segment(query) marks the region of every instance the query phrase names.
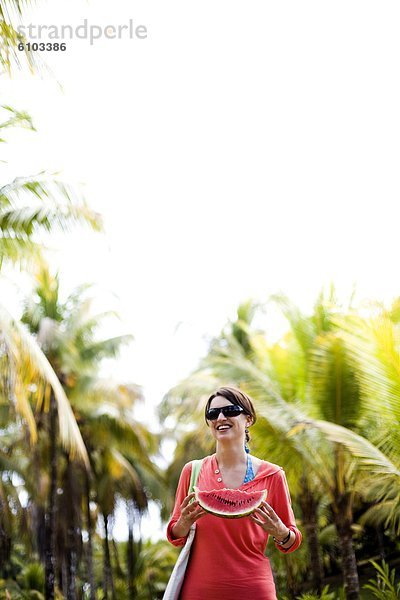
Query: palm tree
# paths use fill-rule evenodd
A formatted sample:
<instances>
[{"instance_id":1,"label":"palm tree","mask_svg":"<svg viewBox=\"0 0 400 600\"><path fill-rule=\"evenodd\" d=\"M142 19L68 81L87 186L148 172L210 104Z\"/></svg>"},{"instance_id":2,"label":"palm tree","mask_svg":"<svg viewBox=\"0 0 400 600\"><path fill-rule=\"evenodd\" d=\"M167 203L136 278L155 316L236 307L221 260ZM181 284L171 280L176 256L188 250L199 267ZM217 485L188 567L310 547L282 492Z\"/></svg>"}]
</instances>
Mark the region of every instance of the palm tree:
<instances>
[{"instance_id":1,"label":"palm tree","mask_svg":"<svg viewBox=\"0 0 400 600\"><path fill-rule=\"evenodd\" d=\"M29 427L30 437L33 444L37 439L36 424L31 405L36 404L37 409L48 410L50 395L53 394L59 416L59 430L62 443L72 454L79 456L84 463L88 464L87 454L67 397L48 360L41 350L37 342L20 322L14 319L4 307L0 305L0 328L2 348L1 375L2 386L0 391L0 395L11 403L15 412L23 418Z\"/></svg>"},{"instance_id":2,"label":"palm tree","mask_svg":"<svg viewBox=\"0 0 400 600\"><path fill-rule=\"evenodd\" d=\"M115 416L104 411L108 410L103 396L97 390L98 398L97 410L92 411L90 405L84 410L79 409L79 423L90 454L93 477L90 489L93 493L92 497L98 505L103 520L104 536L103 542L104 552L103 588L104 596L108 597L109 592L113 595L114 585L109 544L110 535L109 528L110 519L114 514L119 498L125 498L135 509L135 514L141 515L147 507L148 500L147 493L155 488L151 483L151 477L160 478L159 472L150 460L149 455L156 452L157 440L139 423L118 408L123 396L123 385L121 391L115 386L114 395L120 394L119 402L112 404L119 414ZM126 395L122 399L126 404ZM79 404L83 405L83 398Z\"/></svg>"},{"instance_id":3,"label":"palm tree","mask_svg":"<svg viewBox=\"0 0 400 600\"><path fill-rule=\"evenodd\" d=\"M13 182L0 186L0 269L7 265L33 269L43 257L43 234L58 230L67 230L78 224L85 224L97 231L102 228L100 215L89 209L86 202L76 200L76 195L71 187L61 181L44 178L41 173L39 177L16 178ZM36 438L36 427L29 399L37 403L38 407L44 406L47 411L51 392L56 403L59 416L60 434L63 444L73 453L80 455L83 461L87 463L87 456L65 393L48 361L36 341L10 313L4 305L0 304L0 341L2 349L2 359L1 363L3 388L0 392L12 399L15 409L27 422L33 443ZM34 130L31 118L26 112L18 111L8 106L3 105L6 115L0 123L2 134L12 127L18 126ZM18 2L3 3L3 11L9 6L23 4Z\"/></svg>"},{"instance_id":4,"label":"palm tree","mask_svg":"<svg viewBox=\"0 0 400 600\"><path fill-rule=\"evenodd\" d=\"M59 285L58 276L52 276L44 266L37 271L35 295L26 302L22 321L27 324L48 357L72 404L79 427L89 453L92 478L70 460L68 453L64 453L63 475L60 479L61 489L72 491L65 499L68 505L62 504L64 518L58 522L59 536L64 543L60 550L60 555L66 557L67 563L64 571L67 581L63 582L68 598L75 598L75 577L77 569L77 545L80 539L81 507L85 505L88 523L89 547L88 565L91 594L94 594L91 549L92 524L89 505L92 486L103 517L104 528L105 592L113 588L108 529L110 516L114 511L117 496L127 494L141 512L148 504L143 482L148 480L146 473L158 478L159 473L148 456L157 451L157 439L132 417L132 406L141 396L140 389L134 385L124 385L99 378L99 369L103 358L117 357L121 345L131 340L131 336L119 336L102 340L98 339L96 334L104 318L116 315L111 311L93 316L91 309L91 298L87 297L90 286L80 286L62 303L59 297ZM56 463L57 453L50 453ZM55 471L53 480L57 481L57 475Z\"/></svg>"},{"instance_id":5,"label":"palm tree","mask_svg":"<svg viewBox=\"0 0 400 600\"><path fill-rule=\"evenodd\" d=\"M336 325L341 328L350 359L357 371L357 376L365 409L361 426L363 437L352 431L327 423L314 422L313 425L319 428L333 441L340 444L357 458L355 467L362 476L359 484L360 490L367 502L373 502L373 506L363 515L362 522L393 527L398 535L400 531L400 435L400 414L398 398L400 391L400 351L398 342L400 330L398 315L399 300L395 300L389 311L382 306L373 306L372 316L362 318L356 314L344 318L337 316Z\"/></svg>"},{"instance_id":6,"label":"palm tree","mask_svg":"<svg viewBox=\"0 0 400 600\"><path fill-rule=\"evenodd\" d=\"M29 326L31 333L35 335L38 343L56 374L56 378L61 388L64 382L65 374L60 370L59 343L58 339L60 326L63 318L63 309L58 304L58 278L51 279L47 270L43 266L38 272L37 276L39 283L37 291L40 301L35 306L35 312L30 311L26 305L21 321ZM50 482L47 505L44 514L45 546L44 550L45 558L45 572L46 598L54 598L56 571L55 559L56 555L57 498L58 475L57 426L57 415L55 395L50 391L48 418L39 420L40 425L46 432L46 439L44 443L48 457L48 466L50 474ZM72 479L67 464L65 487L67 490ZM73 548L68 556L70 569L74 571L75 563L71 555ZM42 464L39 447L36 451L37 463ZM73 589L74 581L69 578L67 589ZM28 306L32 309L35 301Z\"/></svg>"},{"instance_id":7,"label":"palm tree","mask_svg":"<svg viewBox=\"0 0 400 600\"><path fill-rule=\"evenodd\" d=\"M366 465L368 456L386 466L387 472L394 475L393 463L372 444L360 435L351 431L349 427L361 429L365 413L364 399L361 391L356 367L350 356L349 345L345 344L344 333L334 324L339 312L331 297L327 300L320 296L312 317L305 317L287 301L284 307L292 327L291 339L296 340L298 360L294 360L295 353L287 366L285 380L299 378L299 388L305 391L293 402L285 402L280 392L294 387L281 385L282 367L276 372L276 356L265 350L265 346L257 339L252 351L248 347L244 349L237 337L227 333L213 343L208 355L201 365L203 377L210 372L222 382L232 381L239 382L256 400L258 414L275 434L275 440L280 438L285 441L288 461L300 458L304 465L302 471L312 474L310 492L313 497L315 488L314 479L330 500L334 520L340 542L347 599L359 598L358 576L352 540L353 507L358 495L362 493L367 474L356 466ZM289 343L287 337L282 345ZM316 427L323 431L322 436Z\"/></svg>"}]
</instances>

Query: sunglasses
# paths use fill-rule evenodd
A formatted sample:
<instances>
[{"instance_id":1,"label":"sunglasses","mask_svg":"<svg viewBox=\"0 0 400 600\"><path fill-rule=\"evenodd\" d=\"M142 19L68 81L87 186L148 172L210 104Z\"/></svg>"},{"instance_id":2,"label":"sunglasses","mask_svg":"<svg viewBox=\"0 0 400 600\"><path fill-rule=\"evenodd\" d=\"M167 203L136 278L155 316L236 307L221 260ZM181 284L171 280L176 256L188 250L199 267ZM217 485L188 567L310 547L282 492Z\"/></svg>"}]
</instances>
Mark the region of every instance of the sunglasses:
<instances>
[{"instance_id":1,"label":"sunglasses","mask_svg":"<svg viewBox=\"0 0 400 600\"><path fill-rule=\"evenodd\" d=\"M239 405L233 405L231 404L226 406L215 408L208 409L206 412L206 419L211 421L216 420L222 411L224 417L236 417L245 410Z\"/></svg>"}]
</instances>

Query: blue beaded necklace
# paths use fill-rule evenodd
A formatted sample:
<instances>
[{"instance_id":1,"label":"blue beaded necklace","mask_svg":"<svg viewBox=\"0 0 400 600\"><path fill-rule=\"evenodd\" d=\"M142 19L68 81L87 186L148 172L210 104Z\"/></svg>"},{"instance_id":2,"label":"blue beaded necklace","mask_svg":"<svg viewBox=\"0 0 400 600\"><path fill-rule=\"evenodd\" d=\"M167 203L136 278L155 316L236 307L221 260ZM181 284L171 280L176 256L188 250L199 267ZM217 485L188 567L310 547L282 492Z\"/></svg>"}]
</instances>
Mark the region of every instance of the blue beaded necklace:
<instances>
[{"instance_id":1,"label":"blue beaded necklace","mask_svg":"<svg viewBox=\"0 0 400 600\"><path fill-rule=\"evenodd\" d=\"M253 469L252 462L249 454L247 454L247 468L245 476L243 483L244 484L254 479L255 475Z\"/></svg>"}]
</instances>

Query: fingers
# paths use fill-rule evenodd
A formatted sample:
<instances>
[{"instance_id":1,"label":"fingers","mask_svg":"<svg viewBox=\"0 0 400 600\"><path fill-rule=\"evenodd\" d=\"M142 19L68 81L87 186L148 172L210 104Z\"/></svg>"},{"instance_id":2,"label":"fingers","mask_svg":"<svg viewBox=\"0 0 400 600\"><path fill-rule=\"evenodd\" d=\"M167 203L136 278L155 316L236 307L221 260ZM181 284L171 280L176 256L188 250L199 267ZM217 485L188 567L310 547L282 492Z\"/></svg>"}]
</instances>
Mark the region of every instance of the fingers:
<instances>
[{"instance_id":1,"label":"fingers","mask_svg":"<svg viewBox=\"0 0 400 600\"><path fill-rule=\"evenodd\" d=\"M255 509L253 513L250 516L254 522L261 526L265 531L269 532L274 526L274 520L273 515L276 515L269 505L263 502L261 506Z\"/></svg>"},{"instance_id":2,"label":"fingers","mask_svg":"<svg viewBox=\"0 0 400 600\"><path fill-rule=\"evenodd\" d=\"M182 509L186 507L189 503L191 500L191 499L195 497L195 493L194 492L185 497L180 507Z\"/></svg>"},{"instance_id":3,"label":"fingers","mask_svg":"<svg viewBox=\"0 0 400 600\"><path fill-rule=\"evenodd\" d=\"M199 510L195 515L193 519L193 522L197 521L198 519L207 514L207 512L203 510L200 506L199 509Z\"/></svg>"},{"instance_id":4,"label":"fingers","mask_svg":"<svg viewBox=\"0 0 400 600\"><path fill-rule=\"evenodd\" d=\"M251 519L260 526L261 526L264 531L279 538L281 534L281 527L283 524L281 520L275 512L267 503L263 502L261 506L254 511L250 516Z\"/></svg>"},{"instance_id":5,"label":"fingers","mask_svg":"<svg viewBox=\"0 0 400 600\"><path fill-rule=\"evenodd\" d=\"M252 520L258 524L263 527L265 524L265 522L256 517L254 514L251 514L250 517Z\"/></svg>"},{"instance_id":6,"label":"fingers","mask_svg":"<svg viewBox=\"0 0 400 600\"><path fill-rule=\"evenodd\" d=\"M260 506L259 508L261 508L268 514L272 516L272 515L276 515L275 511L273 509L267 502L263 501Z\"/></svg>"},{"instance_id":7,"label":"fingers","mask_svg":"<svg viewBox=\"0 0 400 600\"><path fill-rule=\"evenodd\" d=\"M181 510L181 514L185 516L190 516L195 513L195 512L199 507L198 503L197 502L193 502L185 507Z\"/></svg>"},{"instance_id":8,"label":"fingers","mask_svg":"<svg viewBox=\"0 0 400 600\"><path fill-rule=\"evenodd\" d=\"M266 515L272 522L276 522L279 521L279 518L275 511L272 508L267 502L262 502L261 506L257 509L255 510L261 511L263 515Z\"/></svg>"},{"instance_id":9,"label":"fingers","mask_svg":"<svg viewBox=\"0 0 400 600\"><path fill-rule=\"evenodd\" d=\"M192 503L191 501L196 495L193 493L187 496L183 501L181 505L181 519L185 522L191 524L195 522L198 519L206 514L206 512L199 504L195 499Z\"/></svg>"},{"instance_id":10,"label":"fingers","mask_svg":"<svg viewBox=\"0 0 400 600\"><path fill-rule=\"evenodd\" d=\"M271 515L264 509L260 508L256 508L253 514L255 513L259 515L265 519L266 520L270 520L272 521Z\"/></svg>"},{"instance_id":11,"label":"fingers","mask_svg":"<svg viewBox=\"0 0 400 600\"><path fill-rule=\"evenodd\" d=\"M272 523L267 516L267 520L262 519L258 516L255 515L254 511L250 516L251 520L261 527L263 531L269 534L271 534L273 529L272 528ZM260 511L264 518L266 516L265 514Z\"/></svg>"}]
</instances>

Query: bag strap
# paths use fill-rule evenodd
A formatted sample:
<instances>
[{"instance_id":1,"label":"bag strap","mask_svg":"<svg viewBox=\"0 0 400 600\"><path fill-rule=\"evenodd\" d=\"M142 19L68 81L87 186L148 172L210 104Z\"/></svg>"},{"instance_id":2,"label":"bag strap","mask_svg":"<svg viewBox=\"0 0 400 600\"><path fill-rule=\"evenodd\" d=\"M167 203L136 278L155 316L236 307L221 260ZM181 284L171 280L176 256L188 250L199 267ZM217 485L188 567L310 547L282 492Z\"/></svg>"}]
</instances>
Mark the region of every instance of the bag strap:
<instances>
[{"instance_id":1,"label":"bag strap","mask_svg":"<svg viewBox=\"0 0 400 600\"><path fill-rule=\"evenodd\" d=\"M191 461L192 466L191 473L190 481L188 491L188 495L192 492L194 487L197 483L198 478L201 468L203 461L203 459L198 459L200 460L195 460Z\"/></svg>"}]
</instances>

